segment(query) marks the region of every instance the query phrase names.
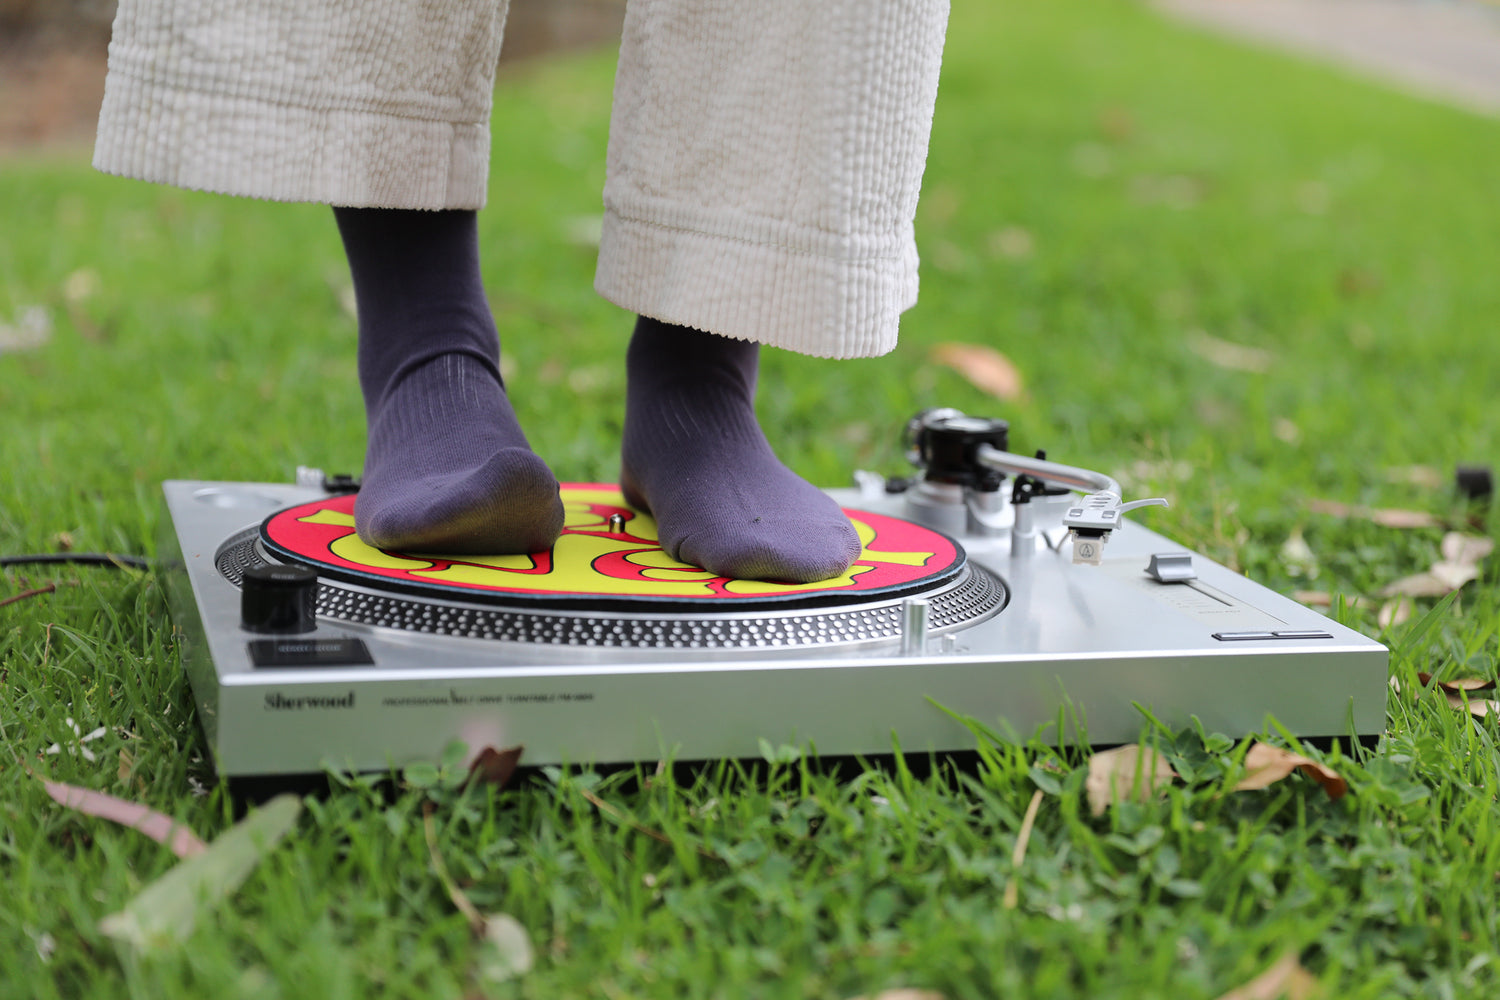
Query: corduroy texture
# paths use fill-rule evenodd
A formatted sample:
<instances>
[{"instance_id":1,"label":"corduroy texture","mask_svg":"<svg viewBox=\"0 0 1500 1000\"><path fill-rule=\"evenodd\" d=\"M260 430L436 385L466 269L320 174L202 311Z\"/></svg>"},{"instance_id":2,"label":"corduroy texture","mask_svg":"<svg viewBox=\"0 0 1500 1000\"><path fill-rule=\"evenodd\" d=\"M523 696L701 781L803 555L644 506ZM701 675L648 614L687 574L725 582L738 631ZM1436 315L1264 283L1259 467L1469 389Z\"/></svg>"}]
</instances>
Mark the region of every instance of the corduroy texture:
<instances>
[{"instance_id":1,"label":"corduroy texture","mask_svg":"<svg viewBox=\"0 0 1500 1000\"><path fill-rule=\"evenodd\" d=\"M635 312L673 323L820 356L851 357L882 354L895 347L899 314L917 300L917 255L912 226L926 157L948 11L948 0L783 0L772 4L736 0L631 0L627 13L616 85L604 198L606 208L596 287L606 298Z\"/></svg>"},{"instance_id":2,"label":"corduroy texture","mask_svg":"<svg viewBox=\"0 0 1500 1000\"><path fill-rule=\"evenodd\" d=\"M493 80L507 6L502 0L121 0L114 25L93 165L102 171L182 187L283 201L307 201L359 207L478 209L485 202Z\"/></svg>"},{"instance_id":3,"label":"corduroy texture","mask_svg":"<svg viewBox=\"0 0 1500 1000\"><path fill-rule=\"evenodd\" d=\"M595 288L608 299L633 312L715 333L827 357L872 356L894 347L899 315L917 299L917 257L912 226L927 149L948 9L946 0L630 0L619 62L604 197L606 210ZM120 0L94 163L107 172L231 194L368 207L475 208L484 202L491 90L505 12L504 0Z\"/></svg>"}]
</instances>

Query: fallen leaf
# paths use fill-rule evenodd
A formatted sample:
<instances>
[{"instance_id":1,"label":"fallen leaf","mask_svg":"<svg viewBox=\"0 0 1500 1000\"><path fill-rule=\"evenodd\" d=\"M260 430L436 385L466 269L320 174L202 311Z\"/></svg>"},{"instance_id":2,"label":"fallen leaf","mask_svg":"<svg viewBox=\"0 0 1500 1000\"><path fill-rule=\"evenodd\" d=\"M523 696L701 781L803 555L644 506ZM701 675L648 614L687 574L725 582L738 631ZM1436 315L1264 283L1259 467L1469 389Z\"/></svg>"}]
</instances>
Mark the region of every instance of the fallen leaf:
<instances>
[{"instance_id":1,"label":"fallen leaf","mask_svg":"<svg viewBox=\"0 0 1500 1000\"><path fill-rule=\"evenodd\" d=\"M1002 400L1016 400L1025 397L1024 382L1018 368L1003 354L986 346L953 342L947 342L934 347L930 356L934 362L951 368L976 387Z\"/></svg>"},{"instance_id":2,"label":"fallen leaf","mask_svg":"<svg viewBox=\"0 0 1500 1000\"><path fill-rule=\"evenodd\" d=\"M301 810L301 801L294 796L281 794L217 837L204 851L182 861L137 894L124 909L101 920L99 928L106 935L143 951L158 950L187 940L201 911L220 902L240 885L258 863L293 828Z\"/></svg>"},{"instance_id":3,"label":"fallen leaf","mask_svg":"<svg viewBox=\"0 0 1500 1000\"><path fill-rule=\"evenodd\" d=\"M1318 559L1306 541L1300 527L1296 527L1280 548L1281 561L1290 575L1299 576L1315 577L1319 571Z\"/></svg>"},{"instance_id":4,"label":"fallen leaf","mask_svg":"<svg viewBox=\"0 0 1500 1000\"><path fill-rule=\"evenodd\" d=\"M1466 711L1478 719L1500 714L1500 700L1469 698L1467 692L1492 691L1496 688L1496 680L1472 677L1438 680L1434 686L1436 692L1442 694L1450 708L1460 711ZM1433 681L1433 675L1426 672L1418 672L1418 679L1425 686ZM1400 688L1393 676L1391 685L1399 692Z\"/></svg>"},{"instance_id":5,"label":"fallen leaf","mask_svg":"<svg viewBox=\"0 0 1500 1000\"><path fill-rule=\"evenodd\" d=\"M1263 973L1242 986L1221 995L1217 1000L1310 1000L1321 993L1317 979L1301 965L1295 952L1288 952Z\"/></svg>"},{"instance_id":6,"label":"fallen leaf","mask_svg":"<svg viewBox=\"0 0 1500 1000\"><path fill-rule=\"evenodd\" d=\"M1427 489L1441 489L1448 483L1448 477L1435 467L1420 465L1410 465L1385 469L1384 476L1387 481L1418 486Z\"/></svg>"},{"instance_id":7,"label":"fallen leaf","mask_svg":"<svg viewBox=\"0 0 1500 1000\"><path fill-rule=\"evenodd\" d=\"M492 785L503 788L514 774L524 751L524 746L519 745L498 751L491 747L486 747L476 756L469 769L469 781Z\"/></svg>"},{"instance_id":8,"label":"fallen leaf","mask_svg":"<svg viewBox=\"0 0 1500 1000\"><path fill-rule=\"evenodd\" d=\"M78 305L94 297L100 289L101 285L99 274L93 269L85 268L71 272L64 280L62 287L63 297L70 305Z\"/></svg>"},{"instance_id":9,"label":"fallen leaf","mask_svg":"<svg viewBox=\"0 0 1500 1000\"><path fill-rule=\"evenodd\" d=\"M45 779L40 779L52 800L67 808L95 817L109 820L135 830L168 847L181 859L201 854L207 847L189 828L177 821L142 804L131 802L102 793Z\"/></svg>"},{"instance_id":10,"label":"fallen leaf","mask_svg":"<svg viewBox=\"0 0 1500 1000\"><path fill-rule=\"evenodd\" d=\"M1090 759L1085 787L1092 815L1100 817L1111 804L1124 800L1144 801L1168 785L1177 775L1163 757L1153 749L1135 744L1129 744L1093 755Z\"/></svg>"},{"instance_id":11,"label":"fallen leaf","mask_svg":"<svg viewBox=\"0 0 1500 1000\"><path fill-rule=\"evenodd\" d=\"M514 917L503 913L485 915L484 928L475 965L475 976L484 983L498 983L526 974L534 965L534 949L527 931Z\"/></svg>"},{"instance_id":12,"label":"fallen leaf","mask_svg":"<svg viewBox=\"0 0 1500 1000\"><path fill-rule=\"evenodd\" d=\"M1242 345L1212 337L1202 331L1194 331L1187 337L1187 345L1192 352L1215 366L1225 369L1251 373L1264 373L1273 366L1275 358L1269 351L1246 345Z\"/></svg>"},{"instance_id":13,"label":"fallen leaf","mask_svg":"<svg viewBox=\"0 0 1500 1000\"><path fill-rule=\"evenodd\" d=\"M988 237L988 248L992 256L997 256L1013 259L1019 259L1027 257L1033 253L1035 246L1034 238L1029 231L1019 226L1011 225L994 232Z\"/></svg>"},{"instance_id":14,"label":"fallen leaf","mask_svg":"<svg viewBox=\"0 0 1500 1000\"><path fill-rule=\"evenodd\" d=\"M117 771L117 776L122 783L128 783L133 775L135 764L133 753L122 747L119 751L119 765Z\"/></svg>"},{"instance_id":15,"label":"fallen leaf","mask_svg":"<svg viewBox=\"0 0 1500 1000\"><path fill-rule=\"evenodd\" d=\"M1447 691L1466 691L1495 689L1497 683L1495 680L1475 677L1467 677L1437 681L1437 687ZM1427 672L1418 672L1418 679L1425 686L1433 680L1433 675Z\"/></svg>"},{"instance_id":16,"label":"fallen leaf","mask_svg":"<svg viewBox=\"0 0 1500 1000\"><path fill-rule=\"evenodd\" d=\"M1495 545L1493 539L1483 536L1470 535L1459 532L1447 532L1439 545L1444 561L1457 564L1476 565L1491 554Z\"/></svg>"},{"instance_id":17,"label":"fallen leaf","mask_svg":"<svg viewBox=\"0 0 1500 1000\"><path fill-rule=\"evenodd\" d=\"M1443 522L1436 516L1427 512L1397 509L1383 509L1377 508L1366 511L1364 516L1377 525L1393 528L1408 529L1435 528L1441 526Z\"/></svg>"},{"instance_id":18,"label":"fallen leaf","mask_svg":"<svg viewBox=\"0 0 1500 1000\"><path fill-rule=\"evenodd\" d=\"M1331 799L1338 799L1348 793L1348 783L1333 770L1320 763L1286 749L1257 742L1250 747L1245 759L1246 774L1234 787L1233 791L1241 791L1262 789L1289 776L1294 770L1299 770L1320 784Z\"/></svg>"},{"instance_id":19,"label":"fallen leaf","mask_svg":"<svg viewBox=\"0 0 1500 1000\"><path fill-rule=\"evenodd\" d=\"M1364 519L1385 527L1409 529L1442 527L1442 521L1434 515L1425 512L1399 509L1371 508L1334 501L1314 498L1308 501L1308 509L1314 512L1336 517Z\"/></svg>"},{"instance_id":20,"label":"fallen leaf","mask_svg":"<svg viewBox=\"0 0 1500 1000\"><path fill-rule=\"evenodd\" d=\"M1387 628L1405 623L1411 619L1415 612L1415 602L1411 597L1403 596L1388 601L1381 606L1377 612L1377 623L1382 628Z\"/></svg>"},{"instance_id":21,"label":"fallen leaf","mask_svg":"<svg viewBox=\"0 0 1500 1000\"><path fill-rule=\"evenodd\" d=\"M30 306L21 310L13 323L0 322L0 354L34 349L45 344L52 337L53 327L51 315L46 309L40 306Z\"/></svg>"},{"instance_id":22,"label":"fallen leaf","mask_svg":"<svg viewBox=\"0 0 1500 1000\"><path fill-rule=\"evenodd\" d=\"M1380 596L1388 598L1395 597L1441 597L1458 588L1462 583L1456 585L1440 577L1432 571L1402 577L1381 589Z\"/></svg>"},{"instance_id":23,"label":"fallen leaf","mask_svg":"<svg viewBox=\"0 0 1500 1000\"><path fill-rule=\"evenodd\" d=\"M1309 607L1324 608L1330 608L1334 605L1335 595L1326 591L1304 590L1295 590L1292 595L1292 599ZM1343 595L1346 606L1352 608L1361 606L1365 600L1358 596Z\"/></svg>"}]
</instances>

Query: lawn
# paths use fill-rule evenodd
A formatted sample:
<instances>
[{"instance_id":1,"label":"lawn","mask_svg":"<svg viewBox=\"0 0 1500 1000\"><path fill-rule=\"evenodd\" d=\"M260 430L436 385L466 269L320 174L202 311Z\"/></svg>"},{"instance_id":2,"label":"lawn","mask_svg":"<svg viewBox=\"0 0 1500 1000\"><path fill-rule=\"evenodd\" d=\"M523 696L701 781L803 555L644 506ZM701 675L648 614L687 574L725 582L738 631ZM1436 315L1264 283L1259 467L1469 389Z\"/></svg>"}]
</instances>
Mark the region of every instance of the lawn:
<instances>
[{"instance_id":1,"label":"lawn","mask_svg":"<svg viewBox=\"0 0 1500 1000\"><path fill-rule=\"evenodd\" d=\"M1449 482L1455 465L1498 458L1500 123L1393 93L1324 68L1195 33L1130 3L956 3L918 225L923 287L893 355L840 363L765 352L759 410L784 459L814 482L843 486L854 467L902 471L898 428L916 410L937 404L1010 419L1014 447L1117 473L1135 494L1171 497L1149 524L1287 594L1298 593L1393 647L1388 732L1373 755L1327 760L1351 786L1336 802L1300 775L1259 791L1233 792L1248 734L1143 732L1185 777L1157 796L1092 815L1085 799L1086 753L976 739L978 766L922 779L903 769L835 775L794 759L753 774L728 764L683 777L549 773L503 792L401 779L393 796L346 777L307 802L296 830L178 945L141 957L97 929L176 859L143 835L58 807L31 773L149 804L211 840L235 820L197 729L159 582L150 571L22 566L0 582L0 967L0 997L462 997L472 992L479 950L433 859L482 912L513 915L537 949L530 973L487 987L495 997L856 997L909 986L947 996L1216 998L1294 955L1326 997L1493 996L1500 987L1500 851L1496 727L1423 692L1417 672L1495 679L1500 587L1490 564L1450 604L1419 597L1408 620L1380 592L1435 562L1446 529L1493 537L1488 508L1463 505ZM72 550L154 554L159 481L170 478L287 480L298 463L357 472L364 444L346 269L328 209L217 198L98 176L79 155L51 152L0 160L0 375L0 555ZM568 480L614 478L629 317L593 295L590 228L598 213L614 56L606 52L508 70L497 91L490 205L481 220L486 274L516 408L535 448ZM1001 349L1024 378L1025 395L1001 402L932 358L936 345L957 341ZM1029 802L1043 792L1022 861L1012 860ZM1396 528L1360 513L1376 507L1426 515Z\"/></svg>"}]
</instances>

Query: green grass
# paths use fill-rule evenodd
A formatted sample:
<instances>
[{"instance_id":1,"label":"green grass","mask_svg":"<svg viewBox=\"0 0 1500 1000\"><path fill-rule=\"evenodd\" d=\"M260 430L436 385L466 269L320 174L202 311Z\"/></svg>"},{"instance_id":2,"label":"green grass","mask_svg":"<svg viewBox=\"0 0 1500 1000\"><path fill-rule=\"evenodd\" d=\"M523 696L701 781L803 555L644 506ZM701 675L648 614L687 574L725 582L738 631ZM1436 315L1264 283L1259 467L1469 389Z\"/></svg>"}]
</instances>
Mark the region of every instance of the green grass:
<instances>
[{"instance_id":1,"label":"green grass","mask_svg":"<svg viewBox=\"0 0 1500 1000\"><path fill-rule=\"evenodd\" d=\"M507 793L406 790L389 802L356 781L309 805L299 830L179 950L145 962L119 952L95 927L173 861L146 838L60 809L21 768L150 803L210 837L231 823L231 807L206 763L158 582L148 573L23 570L0 577L0 599L55 579L58 591L0 608L0 996L462 997L476 948L431 868L421 809L432 797L442 857L480 909L516 915L539 948L538 967L496 996L846 997L909 985L956 996L1215 998L1294 950L1334 997L1496 995L1500 842L1495 725L1391 695L1388 737L1369 759L1336 761L1353 792L1336 803L1298 777L1262 792L1227 794L1239 749L1220 737L1146 732L1192 777L1157 800L1088 816L1079 754L986 742L978 771L937 781L877 771L839 779L791 762L753 779L726 765L685 781L559 774ZM919 224L924 287L893 356L843 364L767 352L760 407L786 460L814 481L842 485L852 467L901 468L895 430L917 408L941 404L1012 419L1014 446L1125 475L1138 493L1172 497L1148 523L1277 588L1366 595L1436 559L1439 530L1395 530L1309 512L1313 496L1464 518L1448 490L1401 483L1388 469L1496 460L1500 311L1494 234L1500 231L1500 124L1408 98L1319 67L1192 33L1127 3L967 3L955 10ZM37 305L51 316L54 336L37 350L0 355L0 554L74 548L152 554L165 478L287 479L297 463L356 471L364 435L342 258L328 210L203 196L94 175L81 157L52 155L0 162L0 324ZM490 207L482 217L486 272L518 411L536 447L566 479L614 476L628 317L591 293L593 251L570 240L570 220L597 214L613 64L607 53L511 73L498 91ZM1500 587L1492 570L1424 624L1380 628L1371 601L1341 617L1393 645L1393 671L1410 692L1418 670L1495 676ZM1028 399L1000 404L927 359L932 345L953 339L1000 346L1027 377ZM1268 351L1269 372L1222 369L1193 351L1200 334ZM109 734L88 744L99 760L40 752L67 735L65 718ZM1048 789L1021 867L1010 864L1023 811L1038 784ZM1299 530L1317 556L1316 568L1282 557L1282 542ZM627 812L634 825L600 813L584 792ZM1020 906L1000 904L1014 878Z\"/></svg>"}]
</instances>

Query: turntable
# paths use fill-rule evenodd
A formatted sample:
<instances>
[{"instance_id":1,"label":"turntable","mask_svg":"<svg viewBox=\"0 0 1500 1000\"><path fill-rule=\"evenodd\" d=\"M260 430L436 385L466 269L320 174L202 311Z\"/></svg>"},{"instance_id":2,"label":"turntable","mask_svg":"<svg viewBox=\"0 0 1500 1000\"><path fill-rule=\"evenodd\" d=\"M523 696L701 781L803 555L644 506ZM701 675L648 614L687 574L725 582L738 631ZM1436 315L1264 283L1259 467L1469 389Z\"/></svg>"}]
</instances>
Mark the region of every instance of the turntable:
<instances>
[{"instance_id":1,"label":"turntable","mask_svg":"<svg viewBox=\"0 0 1500 1000\"><path fill-rule=\"evenodd\" d=\"M171 531L164 544L173 613L200 718L221 775L234 779L315 774L327 766L368 772L436 758L456 738L474 751L523 745L526 765L757 757L766 744L808 747L825 756L970 751L975 737L962 719L1024 738L1107 744L1137 739L1145 710L1164 722L1238 735L1262 729L1268 718L1310 739L1368 736L1384 729L1387 649L1133 522L1124 515L1149 501L1124 502L1109 476L1007 451L1006 423L936 409L919 414L907 427L908 454L922 471L909 482L859 472L855 488L828 491L846 508L864 546L844 577L809 585L728 579L676 561L660 550L651 518L629 508L613 484L566 484L564 534L550 551L521 556L450 556L374 550L354 534L352 485L304 468L290 484L172 481L163 484Z\"/></svg>"}]
</instances>

